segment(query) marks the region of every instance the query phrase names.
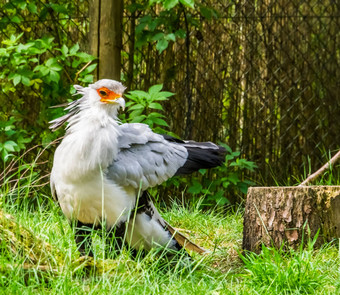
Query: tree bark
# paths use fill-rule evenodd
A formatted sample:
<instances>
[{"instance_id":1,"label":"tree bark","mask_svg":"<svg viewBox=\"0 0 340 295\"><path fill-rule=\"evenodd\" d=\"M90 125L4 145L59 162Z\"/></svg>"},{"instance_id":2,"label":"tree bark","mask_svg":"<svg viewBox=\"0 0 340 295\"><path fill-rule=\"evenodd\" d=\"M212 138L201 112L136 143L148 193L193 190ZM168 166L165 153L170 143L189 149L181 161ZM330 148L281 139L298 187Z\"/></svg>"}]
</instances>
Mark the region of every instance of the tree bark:
<instances>
[{"instance_id":1,"label":"tree bark","mask_svg":"<svg viewBox=\"0 0 340 295\"><path fill-rule=\"evenodd\" d=\"M120 80L121 60L122 36L123 0L90 0L90 50L92 55L97 56L99 60L96 74L96 79L101 79L105 78L110 79Z\"/></svg>"},{"instance_id":2,"label":"tree bark","mask_svg":"<svg viewBox=\"0 0 340 295\"><path fill-rule=\"evenodd\" d=\"M321 246L324 242L328 242L340 237L340 186L302 186L300 187L255 187L249 188L246 204L244 220L243 239L243 249L255 252L259 252L262 244L279 248L284 244L284 248L290 247L297 248L303 243L314 237L320 231L315 246Z\"/></svg>"}]
</instances>

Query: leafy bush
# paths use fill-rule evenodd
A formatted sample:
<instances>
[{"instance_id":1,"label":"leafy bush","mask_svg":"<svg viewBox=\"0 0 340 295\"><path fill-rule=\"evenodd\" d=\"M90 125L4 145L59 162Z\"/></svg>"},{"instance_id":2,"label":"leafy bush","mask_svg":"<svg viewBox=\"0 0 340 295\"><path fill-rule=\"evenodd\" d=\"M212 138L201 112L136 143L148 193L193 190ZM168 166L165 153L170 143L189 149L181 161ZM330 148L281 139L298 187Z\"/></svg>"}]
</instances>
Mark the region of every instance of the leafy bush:
<instances>
[{"instance_id":1,"label":"leafy bush","mask_svg":"<svg viewBox=\"0 0 340 295\"><path fill-rule=\"evenodd\" d=\"M184 39L189 35L188 25L199 28L201 24L192 14L199 11L202 17L209 19L218 17L218 14L216 10L203 4L193 0L169 0L165 1L161 0L152 0L139 3L134 2L126 6L126 9L132 13L139 11L148 11L145 16L140 17L135 31L136 35L136 48L140 48L148 44L155 43L159 53L162 53L173 42L177 40ZM160 13L154 14L149 12L154 10ZM153 7L157 5L157 8Z\"/></svg>"},{"instance_id":2,"label":"leafy bush","mask_svg":"<svg viewBox=\"0 0 340 295\"><path fill-rule=\"evenodd\" d=\"M204 204L209 206L216 205L231 205L233 198L232 193L239 192L246 194L249 186L255 184L251 181L243 178L244 172L253 172L256 167L257 167L255 163L247 160L240 157L240 151L233 151L228 145L221 143L220 145L226 148L227 154L225 157L225 161L223 165L215 168L210 176L206 169L202 169L198 172L203 176L193 176L188 184L188 192L195 196L196 195L205 195L205 200Z\"/></svg>"},{"instance_id":3,"label":"leafy bush","mask_svg":"<svg viewBox=\"0 0 340 295\"><path fill-rule=\"evenodd\" d=\"M0 149L1 159L5 162L15 155L13 153L19 152L25 148L25 144L30 142L33 138L28 136L26 131L22 129L17 129L16 123L18 123L16 118L12 116L7 120L0 120Z\"/></svg>"},{"instance_id":4,"label":"leafy bush","mask_svg":"<svg viewBox=\"0 0 340 295\"><path fill-rule=\"evenodd\" d=\"M168 127L167 122L163 119L165 116L159 112L163 112L163 108L159 101L164 101L175 94L165 91L161 91L164 85L160 84L159 85L155 85L149 88L148 92L137 90L132 91L124 95L130 100L126 103L127 111L129 114L127 118L123 117L126 122L135 123L144 123L150 126L150 128L159 133L165 133L170 134L162 127Z\"/></svg>"},{"instance_id":5,"label":"leafy bush","mask_svg":"<svg viewBox=\"0 0 340 295\"><path fill-rule=\"evenodd\" d=\"M87 53L81 51L79 44L71 43L66 32L54 32L49 26L53 25L47 20L58 18L67 20L67 17L71 15L74 5L69 3L46 3L39 1L16 0L0 4L1 15L0 28L3 33L0 39L2 45L0 52L0 85L2 92L0 96L1 114L1 142L0 153L3 161L20 151L29 143L29 146L42 143L46 145L60 135L60 133L51 133L48 129L48 122L54 117L61 114L62 110L51 109L47 108L71 98L71 95L74 91L72 84L83 82L84 83L93 82L92 72L97 64L91 64L95 58ZM61 20L59 25L65 21ZM48 28L44 26L48 23ZM71 25L67 28L72 29Z\"/></svg>"}]
</instances>

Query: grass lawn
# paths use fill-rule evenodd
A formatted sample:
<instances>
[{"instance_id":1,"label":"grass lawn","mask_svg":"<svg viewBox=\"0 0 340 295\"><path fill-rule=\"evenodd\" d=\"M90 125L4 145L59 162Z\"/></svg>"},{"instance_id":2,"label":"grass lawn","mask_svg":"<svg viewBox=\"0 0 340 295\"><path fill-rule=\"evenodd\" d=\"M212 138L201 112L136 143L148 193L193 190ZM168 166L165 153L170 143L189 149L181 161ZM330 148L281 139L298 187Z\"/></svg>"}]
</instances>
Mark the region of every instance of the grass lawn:
<instances>
[{"instance_id":1,"label":"grass lawn","mask_svg":"<svg viewBox=\"0 0 340 295\"><path fill-rule=\"evenodd\" d=\"M242 208L235 213L209 212L201 211L196 203L186 208L175 204L161 214L171 224L180 230L198 244L212 251L204 256L192 253L193 263L188 263L180 257L178 263L170 265L157 251L150 252L144 259L134 260L126 252L114 259L104 260L102 246L103 240L95 235L95 261L80 259L73 238L73 233L58 206L46 200L43 205L36 201L34 211L27 202L15 203L3 202L2 207L5 212L13 215L20 224L51 245L52 249L43 247L42 251L49 252L45 258L35 257L28 259L24 250L15 252L15 242L10 246L5 238L1 238L0 281L1 294L206 294L340 294L340 252L337 243L330 244L319 250L312 250L312 241L308 249L284 253L271 249L265 248L261 255L250 255L242 260L240 256L242 237ZM23 267L30 261L38 261L35 266ZM2 224L1 233L5 236L7 227ZM55 271L47 271L41 265L49 266ZM88 265L96 264L95 268ZM21 237L14 236L19 241ZM35 247L40 247L37 241Z\"/></svg>"}]
</instances>

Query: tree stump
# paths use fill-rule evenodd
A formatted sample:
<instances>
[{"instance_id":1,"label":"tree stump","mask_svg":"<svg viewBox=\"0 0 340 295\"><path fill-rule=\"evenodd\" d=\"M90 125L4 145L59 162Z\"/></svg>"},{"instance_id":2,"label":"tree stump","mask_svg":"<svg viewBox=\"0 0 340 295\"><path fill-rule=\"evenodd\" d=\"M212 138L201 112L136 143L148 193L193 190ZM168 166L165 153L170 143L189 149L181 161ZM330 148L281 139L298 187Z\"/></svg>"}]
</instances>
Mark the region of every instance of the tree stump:
<instances>
[{"instance_id":1,"label":"tree stump","mask_svg":"<svg viewBox=\"0 0 340 295\"><path fill-rule=\"evenodd\" d=\"M262 244L269 246L280 248L284 242L284 247L298 248L302 242L306 242L309 238L313 238L320 229L319 235L315 245L320 246L324 243L340 237L340 186L301 186L299 187L253 187L249 188L247 198L244 218L243 241L243 249L259 253Z\"/></svg>"}]
</instances>

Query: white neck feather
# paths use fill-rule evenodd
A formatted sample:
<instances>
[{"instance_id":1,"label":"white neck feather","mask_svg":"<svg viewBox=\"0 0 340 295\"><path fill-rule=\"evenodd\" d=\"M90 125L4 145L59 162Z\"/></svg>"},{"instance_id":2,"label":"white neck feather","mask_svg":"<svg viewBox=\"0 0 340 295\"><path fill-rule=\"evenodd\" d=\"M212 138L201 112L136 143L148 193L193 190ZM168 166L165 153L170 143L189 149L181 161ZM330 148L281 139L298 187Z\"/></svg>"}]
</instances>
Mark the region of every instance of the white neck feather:
<instances>
[{"instance_id":1,"label":"white neck feather","mask_svg":"<svg viewBox=\"0 0 340 295\"><path fill-rule=\"evenodd\" d=\"M117 117L118 107L106 108L99 106L94 108L82 105L79 112L70 118L66 136L56 151L54 163L58 165L62 162L64 167L62 169L68 176L78 178L80 174L85 176L90 173L99 169L105 172L108 166L113 162L117 155L118 151L118 137L120 134L118 126Z\"/></svg>"}]
</instances>

